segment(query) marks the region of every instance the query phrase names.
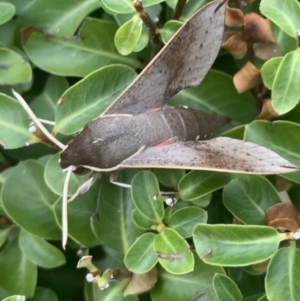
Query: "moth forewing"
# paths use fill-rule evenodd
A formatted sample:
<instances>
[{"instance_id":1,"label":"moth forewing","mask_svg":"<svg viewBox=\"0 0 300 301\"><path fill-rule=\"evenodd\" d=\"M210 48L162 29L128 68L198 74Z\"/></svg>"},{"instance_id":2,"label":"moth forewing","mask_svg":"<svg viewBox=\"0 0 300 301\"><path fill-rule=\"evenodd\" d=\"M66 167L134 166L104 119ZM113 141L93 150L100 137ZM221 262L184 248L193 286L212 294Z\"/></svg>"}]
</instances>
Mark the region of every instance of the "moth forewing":
<instances>
[{"instance_id":1,"label":"moth forewing","mask_svg":"<svg viewBox=\"0 0 300 301\"><path fill-rule=\"evenodd\" d=\"M217 0L211 2L199 10L193 15L189 19L138 76L122 94L103 112L101 116L111 114L140 114L150 109L164 106L176 93L183 89L199 85L211 67L217 56L222 43L224 27L226 0Z\"/></svg>"}]
</instances>

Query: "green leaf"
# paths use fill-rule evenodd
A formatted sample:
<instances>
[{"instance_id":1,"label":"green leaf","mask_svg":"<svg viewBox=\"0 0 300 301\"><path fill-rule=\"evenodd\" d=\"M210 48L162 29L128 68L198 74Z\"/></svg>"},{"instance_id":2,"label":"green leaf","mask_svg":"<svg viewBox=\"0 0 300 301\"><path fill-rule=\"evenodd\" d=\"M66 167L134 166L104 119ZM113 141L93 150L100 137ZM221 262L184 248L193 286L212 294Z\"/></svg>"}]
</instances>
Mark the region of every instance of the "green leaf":
<instances>
[{"instance_id":1,"label":"green leaf","mask_svg":"<svg viewBox=\"0 0 300 301\"><path fill-rule=\"evenodd\" d=\"M87 18L81 30L81 39L72 37L68 38L64 38L46 35L38 31L34 31L29 37L24 46L26 53L32 62L41 69L56 75L67 76L75 76L82 77L106 65L120 63L126 64L135 68L140 67L140 62L133 57L129 56L125 57L120 55L115 48L113 38L117 29L117 25L113 23L102 20Z\"/></svg>"},{"instance_id":2,"label":"green leaf","mask_svg":"<svg viewBox=\"0 0 300 301\"><path fill-rule=\"evenodd\" d=\"M133 222L131 217L134 206L132 202L130 189L122 188L112 184L109 182L107 177L102 177L103 180L99 211L99 223L92 223L92 226L99 240L108 247L118 251L125 255L131 245L144 231L140 230ZM125 183L130 183L136 171L134 170L127 170L122 172L121 176L119 178L120 182Z\"/></svg>"},{"instance_id":3,"label":"green leaf","mask_svg":"<svg viewBox=\"0 0 300 301\"><path fill-rule=\"evenodd\" d=\"M15 296L11 296L2 300L3 301L25 301L25 296L17 295L13 295Z\"/></svg>"},{"instance_id":4,"label":"green leaf","mask_svg":"<svg viewBox=\"0 0 300 301\"><path fill-rule=\"evenodd\" d=\"M25 60L23 56L16 52L7 48L0 47L0 85L14 85L31 82L30 81L32 77L32 72L30 64Z\"/></svg>"},{"instance_id":5,"label":"green leaf","mask_svg":"<svg viewBox=\"0 0 300 301\"><path fill-rule=\"evenodd\" d=\"M162 232L157 235L154 242L154 247L155 251L158 255L160 264L170 273L178 275L188 273L194 270L194 257L189 247L189 245L174 229L165 228Z\"/></svg>"},{"instance_id":6,"label":"green leaf","mask_svg":"<svg viewBox=\"0 0 300 301\"><path fill-rule=\"evenodd\" d=\"M1 252L0 261L0 279L1 287L13 294L24 295L28 298L33 296L36 283L37 279L37 269L36 265L29 260L22 251L19 244L17 235L13 240L9 242Z\"/></svg>"},{"instance_id":7,"label":"green leaf","mask_svg":"<svg viewBox=\"0 0 300 301\"><path fill-rule=\"evenodd\" d=\"M234 281L230 278L225 275L220 274L216 274L213 279L213 286L216 293L220 301L242 301L243 297L238 287Z\"/></svg>"},{"instance_id":8,"label":"green leaf","mask_svg":"<svg viewBox=\"0 0 300 301\"><path fill-rule=\"evenodd\" d=\"M84 1L80 0L62 1L56 2L49 0L41 0L37 1L33 1L22 14L22 17L20 21L20 27L33 26L36 28L41 29L49 33L65 37L73 35L80 25L86 16L96 9L100 8L100 4L98 0L88 0Z\"/></svg>"},{"instance_id":9,"label":"green leaf","mask_svg":"<svg viewBox=\"0 0 300 301\"><path fill-rule=\"evenodd\" d=\"M60 155L59 153L50 157L45 167L44 176L45 176L45 180L48 186L54 193L58 195L62 195L63 193L63 187L65 182L66 174L67 173L63 172L59 164L59 159ZM71 178L69 184L68 195L71 196L75 193L80 186L88 179L89 175L83 176L78 176L72 173Z\"/></svg>"},{"instance_id":10,"label":"green leaf","mask_svg":"<svg viewBox=\"0 0 300 301\"><path fill-rule=\"evenodd\" d=\"M143 23L139 15L135 14L131 19L120 27L117 31L114 39L115 45L120 54L125 55L127 55L134 51L135 47L136 47L141 35L143 26Z\"/></svg>"},{"instance_id":11,"label":"green leaf","mask_svg":"<svg viewBox=\"0 0 300 301\"><path fill-rule=\"evenodd\" d=\"M170 218L168 223L168 227L172 228L174 230L180 235L184 238L190 237L192 236L192 232L195 225L201 223L206 223L207 221L207 212L200 208L192 206L188 206L190 207L182 208L174 212Z\"/></svg>"},{"instance_id":12,"label":"green leaf","mask_svg":"<svg viewBox=\"0 0 300 301\"><path fill-rule=\"evenodd\" d=\"M132 217L133 221L137 227L141 228L139 229L147 230L152 229L150 228L154 225L152 221L148 219L143 215L135 208L132 213Z\"/></svg>"},{"instance_id":13,"label":"green leaf","mask_svg":"<svg viewBox=\"0 0 300 301\"><path fill-rule=\"evenodd\" d=\"M38 117L39 118L51 121L54 121L55 117L56 104L59 99L64 92L70 87L66 78L54 76L50 76L46 83L45 87L42 93L36 98L34 100L30 105L31 108Z\"/></svg>"},{"instance_id":14,"label":"green leaf","mask_svg":"<svg viewBox=\"0 0 300 301\"><path fill-rule=\"evenodd\" d=\"M163 27L160 31L161 37L164 44L166 44L172 37L183 24L182 22L174 20L169 20L171 21L166 22Z\"/></svg>"},{"instance_id":15,"label":"green leaf","mask_svg":"<svg viewBox=\"0 0 300 301\"><path fill-rule=\"evenodd\" d=\"M271 90L273 86L274 79L279 66L283 58L284 57L274 57L276 58L272 58L265 62L261 69L261 73L264 84L267 88Z\"/></svg>"},{"instance_id":16,"label":"green leaf","mask_svg":"<svg viewBox=\"0 0 300 301\"><path fill-rule=\"evenodd\" d=\"M124 261L125 265L128 269L134 273L140 274L145 273L149 271L154 267L158 260L158 256L154 251L153 243L156 236L154 233L145 233L138 238L131 246L128 250L125 256Z\"/></svg>"},{"instance_id":17,"label":"green leaf","mask_svg":"<svg viewBox=\"0 0 300 301\"><path fill-rule=\"evenodd\" d=\"M1 229L0 230L0 248L3 245L6 240L11 229L10 226L9 228Z\"/></svg>"},{"instance_id":18,"label":"green leaf","mask_svg":"<svg viewBox=\"0 0 300 301\"><path fill-rule=\"evenodd\" d=\"M132 181L131 187L132 199L137 210L148 219L156 223L161 223L164 213L163 203L160 201L156 201L155 197L160 194L159 185L157 180L155 176L152 172L148 171L139 171L134 177Z\"/></svg>"},{"instance_id":19,"label":"green leaf","mask_svg":"<svg viewBox=\"0 0 300 301\"><path fill-rule=\"evenodd\" d=\"M214 265L231 266L245 266L263 261L271 257L276 252L280 242L285 238L283 234L279 234L274 228L263 226L222 225L208 225L200 224L195 227L193 233L193 239L197 253L204 262Z\"/></svg>"},{"instance_id":20,"label":"green leaf","mask_svg":"<svg viewBox=\"0 0 300 301\"><path fill-rule=\"evenodd\" d=\"M14 99L4 94L0 93L0 124L1 128L0 133L0 144L5 148L17 148L25 145L34 137L29 131L29 124L30 122L27 114L19 103Z\"/></svg>"},{"instance_id":21,"label":"green leaf","mask_svg":"<svg viewBox=\"0 0 300 301\"><path fill-rule=\"evenodd\" d=\"M267 272L265 285L266 289L267 297L269 301L280 301L284 300L295 301L299 299L300 291L299 281L300 269L299 263L300 261L300 250L295 247L295 245L289 245L291 246L279 249L269 263Z\"/></svg>"},{"instance_id":22,"label":"green leaf","mask_svg":"<svg viewBox=\"0 0 300 301\"><path fill-rule=\"evenodd\" d=\"M11 19L14 15L16 10L14 5L9 3L0 3L0 25L4 24L5 23Z\"/></svg>"},{"instance_id":23,"label":"green leaf","mask_svg":"<svg viewBox=\"0 0 300 301\"><path fill-rule=\"evenodd\" d=\"M223 194L223 202L226 207L237 219L246 224L261 225L265 225L265 214L268 208L277 203L282 202L274 186L264 177L253 175L248 176L244 175L231 181L229 184L224 187Z\"/></svg>"},{"instance_id":24,"label":"green leaf","mask_svg":"<svg viewBox=\"0 0 300 301\"><path fill-rule=\"evenodd\" d=\"M184 105L196 109L202 110L206 112L213 112L223 116L227 116L240 123L246 123L253 120L257 114L257 109L255 106L255 102L250 92L239 94L234 86L232 77L220 71L210 70L202 82L198 87L186 89L180 92L174 97L170 103L172 105Z\"/></svg>"},{"instance_id":25,"label":"green leaf","mask_svg":"<svg viewBox=\"0 0 300 301\"><path fill-rule=\"evenodd\" d=\"M136 296L124 296L124 291L127 285L128 285L129 279L123 279L118 281L113 281L109 283L109 288L103 290L99 290L98 286L94 284L93 289L94 292L92 301L112 301L112 297L114 301L139 301L139 298Z\"/></svg>"},{"instance_id":26,"label":"green leaf","mask_svg":"<svg viewBox=\"0 0 300 301\"><path fill-rule=\"evenodd\" d=\"M141 35L133 51L134 52L139 52L144 49L147 45L149 41L150 37L149 38L149 33L144 31L142 31Z\"/></svg>"},{"instance_id":27,"label":"green leaf","mask_svg":"<svg viewBox=\"0 0 300 301\"><path fill-rule=\"evenodd\" d=\"M54 216L53 207L58 198L47 186L43 177L44 169L42 165L36 161L32 160L26 160L28 161L21 162L16 166L4 184L2 194L3 203L6 211L16 224L20 226L30 233L49 239L57 239L61 237L61 233ZM17 182L18 189L16 189L16 184Z\"/></svg>"},{"instance_id":28,"label":"green leaf","mask_svg":"<svg viewBox=\"0 0 300 301\"><path fill-rule=\"evenodd\" d=\"M213 301L219 301L214 291L213 286L213 278L216 273L225 273L223 268L209 265L205 263L197 256L195 256L195 265L193 271L187 274L182 275L178 275L170 274L166 271L160 267L158 281L155 287L151 292L151 296L153 301L165 301L169 300L184 301L190 300Z\"/></svg>"},{"instance_id":29,"label":"green leaf","mask_svg":"<svg viewBox=\"0 0 300 301\"><path fill-rule=\"evenodd\" d=\"M107 9L113 13L125 14L128 13L134 13L135 11L135 9L133 5L133 0L121 0L117 1L111 0L101 0L102 5ZM143 7L153 6L154 5L162 2L165 0L143 0Z\"/></svg>"},{"instance_id":30,"label":"green leaf","mask_svg":"<svg viewBox=\"0 0 300 301\"><path fill-rule=\"evenodd\" d=\"M168 187L170 187L176 190L178 189L178 184L181 179L185 174L185 170L171 169L154 169L154 173L159 182Z\"/></svg>"},{"instance_id":31,"label":"green leaf","mask_svg":"<svg viewBox=\"0 0 300 301\"><path fill-rule=\"evenodd\" d=\"M272 91L272 105L275 111L276 111L280 114L284 114L288 112L294 108L297 104L299 100L300 96L300 89L298 85L300 78L300 71L298 67L300 63L300 48L296 49L296 50L289 53L283 58L278 67L278 70L275 76ZM300 17L300 11L299 14Z\"/></svg>"},{"instance_id":32,"label":"green leaf","mask_svg":"<svg viewBox=\"0 0 300 301\"><path fill-rule=\"evenodd\" d=\"M300 146L300 142L298 138L298 134L300 130L300 125L295 123L284 121L276 121L271 123L266 121L255 121L245 127L245 134L244 139L251 142L264 146L272 150L298 166L300 165L300 156L299 152ZM281 176L295 182L300 183L300 172L298 171L296 172L290 173L282 175Z\"/></svg>"},{"instance_id":33,"label":"green leaf","mask_svg":"<svg viewBox=\"0 0 300 301\"><path fill-rule=\"evenodd\" d=\"M22 251L23 251L27 258L37 265L41 267L48 268L53 268L65 264L66 260L64 254L54 246L50 244L42 238L38 236L33 235L23 230L20 234L19 241L20 247Z\"/></svg>"},{"instance_id":34,"label":"green leaf","mask_svg":"<svg viewBox=\"0 0 300 301\"><path fill-rule=\"evenodd\" d=\"M58 301L58 299L55 293L51 290L47 288L37 287L36 288L33 298L30 299L30 301Z\"/></svg>"},{"instance_id":35,"label":"green leaf","mask_svg":"<svg viewBox=\"0 0 300 301\"><path fill-rule=\"evenodd\" d=\"M215 172L209 171L191 171L183 177L179 183L178 188L181 198L186 201L194 201L210 193L223 187L229 182L231 178L230 174L226 173Z\"/></svg>"},{"instance_id":36,"label":"green leaf","mask_svg":"<svg viewBox=\"0 0 300 301\"><path fill-rule=\"evenodd\" d=\"M110 66L104 67L94 72L74 85L63 94L62 99L63 100L57 107L54 132L60 132L66 134L74 133L82 129L85 124L99 116L114 99L132 82L136 75L136 73L131 68L121 65L112 65Z\"/></svg>"},{"instance_id":37,"label":"green leaf","mask_svg":"<svg viewBox=\"0 0 300 301\"><path fill-rule=\"evenodd\" d=\"M300 14L300 5L298 1L294 0L285 1L277 0L262 0L260 4L260 9L261 13L269 19L279 27L286 33L292 37L296 39L297 31L300 27L300 22L299 18Z\"/></svg>"},{"instance_id":38,"label":"green leaf","mask_svg":"<svg viewBox=\"0 0 300 301\"><path fill-rule=\"evenodd\" d=\"M281 55L283 56L289 52L292 51L297 48L297 39L295 39L295 36L292 37L287 34L275 24L272 22L271 24L272 32L275 38L275 41L280 45L281 51Z\"/></svg>"}]
</instances>

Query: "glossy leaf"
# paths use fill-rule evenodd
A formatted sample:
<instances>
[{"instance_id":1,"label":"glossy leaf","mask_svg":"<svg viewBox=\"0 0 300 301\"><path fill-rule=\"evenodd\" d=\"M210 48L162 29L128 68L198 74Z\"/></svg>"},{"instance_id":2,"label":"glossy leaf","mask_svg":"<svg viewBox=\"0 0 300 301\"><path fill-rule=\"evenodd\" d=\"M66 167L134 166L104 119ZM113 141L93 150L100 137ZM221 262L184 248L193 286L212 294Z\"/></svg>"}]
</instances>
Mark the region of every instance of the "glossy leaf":
<instances>
[{"instance_id":1,"label":"glossy leaf","mask_svg":"<svg viewBox=\"0 0 300 301\"><path fill-rule=\"evenodd\" d=\"M87 18L81 30L81 39L72 37L63 39L60 37L46 35L38 31L32 32L24 46L26 53L32 62L41 69L56 75L67 76L76 76L81 77L85 76L101 67L111 64L121 63L129 65L136 68L141 64L134 58L121 56L115 48L113 38L117 29L116 25L106 21Z\"/></svg>"},{"instance_id":2,"label":"glossy leaf","mask_svg":"<svg viewBox=\"0 0 300 301\"><path fill-rule=\"evenodd\" d=\"M210 70L205 77L202 82L198 87L184 90L178 93L169 104L176 105L184 105L196 109L202 110L206 112L213 112L230 118L240 123L246 123L254 119L257 114L257 109L255 106L252 95L248 92L239 95L235 87L234 88L232 77L220 71Z\"/></svg>"},{"instance_id":3,"label":"glossy leaf","mask_svg":"<svg viewBox=\"0 0 300 301\"><path fill-rule=\"evenodd\" d=\"M193 233L193 239L197 253L204 262L214 265L231 266L244 266L260 262L269 258L276 252L280 242L285 238L283 234L279 234L274 228L261 226L222 225L208 225L200 224L195 227Z\"/></svg>"},{"instance_id":4,"label":"glossy leaf","mask_svg":"<svg viewBox=\"0 0 300 301\"><path fill-rule=\"evenodd\" d=\"M295 107L299 100L300 96L300 89L297 84L300 80L300 71L298 67L300 63L300 50L299 48L289 53L283 58L278 67L276 75L274 79L272 91L272 105L275 111L276 111L280 114L284 114L288 112ZM300 16L300 10L299 13Z\"/></svg>"},{"instance_id":5,"label":"glossy leaf","mask_svg":"<svg viewBox=\"0 0 300 301\"><path fill-rule=\"evenodd\" d=\"M113 296L113 301L137 301L139 300L137 296L124 296L123 292L127 285L129 281L129 279L123 279L118 281L113 282L113 281L109 283L109 288L103 290L99 290L98 285L97 287L94 283L93 292L94 292L93 297L93 301L110 301Z\"/></svg>"},{"instance_id":6,"label":"glossy leaf","mask_svg":"<svg viewBox=\"0 0 300 301\"><path fill-rule=\"evenodd\" d=\"M6 211L14 222L30 233L49 239L57 239L61 237L61 233L54 216L53 207L58 198L47 186L43 177L44 169L42 165L36 161L32 160L28 160L18 164L7 179L3 187L2 194L3 203ZM16 189L16 183L18 183L18 189Z\"/></svg>"},{"instance_id":7,"label":"glossy leaf","mask_svg":"<svg viewBox=\"0 0 300 301\"><path fill-rule=\"evenodd\" d=\"M104 110L126 87L135 78L136 74L131 68L120 65L113 65L107 67L101 68L74 85L63 94L61 102L57 107L54 132L60 132L66 134L74 133L82 129L84 125L101 114Z\"/></svg>"},{"instance_id":8,"label":"glossy leaf","mask_svg":"<svg viewBox=\"0 0 300 301\"><path fill-rule=\"evenodd\" d=\"M183 24L182 22L174 20L172 20L165 23L163 28L160 31L161 36L162 40L165 44L169 41L176 32Z\"/></svg>"},{"instance_id":9,"label":"glossy leaf","mask_svg":"<svg viewBox=\"0 0 300 301\"><path fill-rule=\"evenodd\" d=\"M23 56L16 52L7 48L1 47L0 48L0 85L13 85L30 82L32 76L32 72L30 64L23 58Z\"/></svg>"},{"instance_id":10,"label":"glossy leaf","mask_svg":"<svg viewBox=\"0 0 300 301\"><path fill-rule=\"evenodd\" d=\"M231 179L230 174L213 172L209 171L191 171L183 177L179 183L178 188L181 198L186 201L193 201L225 186Z\"/></svg>"},{"instance_id":11,"label":"glossy leaf","mask_svg":"<svg viewBox=\"0 0 300 301\"><path fill-rule=\"evenodd\" d=\"M45 180L48 186L54 193L58 195L62 195L63 193L63 187L65 182L66 174L61 168L59 164L59 159L60 155L58 152L58 154L51 156L47 162L44 172ZM72 174L69 184L68 195L70 196L74 195L78 188L86 181L87 181L89 175L85 176L77 176L74 174Z\"/></svg>"},{"instance_id":12,"label":"glossy leaf","mask_svg":"<svg viewBox=\"0 0 300 301\"><path fill-rule=\"evenodd\" d=\"M223 268L209 265L205 263L197 256L195 256L195 265L193 271L187 274L181 275L176 275L168 273L165 269L160 268L159 273L160 276L157 283L155 287L151 292L151 296L153 301L159 301L174 300L176 295L176 301L198 300L197 297L199 297L199 301L219 301L214 291L213 286L213 278L216 273L220 273L225 274Z\"/></svg>"},{"instance_id":13,"label":"glossy leaf","mask_svg":"<svg viewBox=\"0 0 300 301\"><path fill-rule=\"evenodd\" d=\"M20 22L20 27L31 26L40 29L55 35L65 36L72 36L78 28L87 15L101 6L98 0L88 0L84 1L78 0L69 0L58 2L57 3L50 0L40 0L38 1L34 1L29 5L22 15Z\"/></svg>"},{"instance_id":14,"label":"glossy leaf","mask_svg":"<svg viewBox=\"0 0 300 301\"><path fill-rule=\"evenodd\" d=\"M33 110L37 117L45 120L54 121L55 117L56 105L61 95L70 87L66 78L54 76L50 76L46 83L45 87L42 93L36 98L34 100L30 105L31 109Z\"/></svg>"},{"instance_id":15,"label":"glossy leaf","mask_svg":"<svg viewBox=\"0 0 300 301\"><path fill-rule=\"evenodd\" d=\"M216 274L213 279L213 286L219 300L226 301L242 301L243 297L238 287L234 281L230 278L225 275L221 274Z\"/></svg>"},{"instance_id":16,"label":"glossy leaf","mask_svg":"<svg viewBox=\"0 0 300 301\"><path fill-rule=\"evenodd\" d=\"M3 245L6 240L8 235L10 231L10 228L5 228L7 229L0 229L0 247Z\"/></svg>"},{"instance_id":17,"label":"glossy leaf","mask_svg":"<svg viewBox=\"0 0 300 301\"><path fill-rule=\"evenodd\" d=\"M196 224L205 223L207 222L207 212L200 208L192 206L187 207L179 209L172 214L168 222L168 227L172 228L174 230L181 236L184 238L191 237L193 229Z\"/></svg>"},{"instance_id":18,"label":"glossy leaf","mask_svg":"<svg viewBox=\"0 0 300 301\"><path fill-rule=\"evenodd\" d=\"M52 245L47 242L42 238L38 236L33 235L23 230L20 234L19 241L20 247L22 251L26 256L30 260L37 265L41 267L48 268L53 268L65 264L66 260L62 252Z\"/></svg>"},{"instance_id":19,"label":"glossy leaf","mask_svg":"<svg viewBox=\"0 0 300 301\"><path fill-rule=\"evenodd\" d=\"M134 207L132 202L130 189L122 188L108 182L108 178L103 177L101 196L100 202L98 223L92 223L92 227L99 240L108 247L118 251L125 255L127 251L134 241L144 232L135 225L131 218ZM118 180L124 183L130 183L136 171L130 171L124 171ZM95 206L93 210L96 210Z\"/></svg>"},{"instance_id":20,"label":"glossy leaf","mask_svg":"<svg viewBox=\"0 0 300 301\"><path fill-rule=\"evenodd\" d=\"M185 171L183 170L177 169L154 169L154 173L159 182L168 187L170 187L176 190L178 189L178 184L181 178L185 175Z\"/></svg>"},{"instance_id":21,"label":"glossy leaf","mask_svg":"<svg viewBox=\"0 0 300 301\"><path fill-rule=\"evenodd\" d=\"M25 296L19 295L13 295L15 296L11 296L4 299L1 301L25 301Z\"/></svg>"},{"instance_id":22,"label":"glossy leaf","mask_svg":"<svg viewBox=\"0 0 300 301\"><path fill-rule=\"evenodd\" d=\"M282 56L293 50L297 48L297 38L296 40L294 35L293 37L290 36L286 33L274 23L272 21L271 25L272 29L273 36L274 34L275 39L280 46L281 50L281 53L280 53Z\"/></svg>"},{"instance_id":23,"label":"glossy leaf","mask_svg":"<svg viewBox=\"0 0 300 301\"><path fill-rule=\"evenodd\" d=\"M131 19L120 27L117 31L114 39L115 45L120 54L125 55L127 55L134 51L135 47L136 47L141 35L143 26L143 23L139 15L135 14L132 19Z\"/></svg>"},{"instance_id":24,"label":"glossy leaf","mask_svg":"<svg viewBox=\"0 0 300 301\"><path fill-rule=\"evenodd\" d=\"M132 186L131 191L132 195L132 199L137 210L148 219L154 222L159 223L161 222L163 217L164 213L163 203L160 201L156 201L156 196L160 194L158 182L155 176L152 172L148 171L139 171L135 176L132 181Z\"/></svg>"},{"instance_id":25,"label":"glossy leaf","mask_svg":"<svg viewBox=\"0 0 300 301\"><path fill-rule=\"evenodd\" d=\"M284 57L274 57L276 58L272 58L265 62L261 69L261 73L264 84L268 89L272 90L273 83L279 66L283 58Z\"/></svg>"},{"instance_id":26,"label":"glossy leaf","mask_svg":"<svg viewBox=\"0 0 300 301\"><path fill-rule=\"evenodd\" d=\"M34 263L31 262L22 251L19 244L17 235L9 244L5 246L1 253L0 260L0 270L1 268L0 279L1 287L13 294L23 295L29 298L33 296L37 279L37 268ZM18 281L16 281L16 277L18 277Z\"/></svg>"},{"instance_id":27,"label":"glossy leaf","mask_svg":"<svg viewBox=\"0 0 300 301\"><path fill-rule=\"evenodd\" d=\"M294 301L298 300L300 293L300 287L298 282L300 271L299 263L300 259L300 250L293 245L289 245L291 246L279 249L271 260L269 264L267 273L266 278L266 289L267 297L269 301L274 301L285 300Z\"/></svg>"},{"instance_id":28,"label":"glossy leaf","mask_svg":"<svg viewBox=\"0 0 300 301\"><path fill-rule=\"evenodd\" d=\"M128 250L124 259L124 263L129 270L135 273L140 274L145 273L149 271L154 267L158 260L158 257L154 250L154 245L153 247L154 240L156 236L154 233L145 233L138 238L131 246Z\"/></svg>"},{"instance_id":29,"label":"glossy leaf","mask_svg":"<svg viewBox=\"0 0 300 301\"><path fill-rule=\"evenodd\" d=\"M0 136L0 144L5 148L16 148L24 146L34 137L29 131L29 124L30 122L28 116L20 104L14 99L4 94L0 93L0 123L1 127Z\"/></svg>"},{"instance_id":30,"label":"glossy leaf","mask_svg":"<svg viewBox=\"0 0 300 301\"><path fill-rule=\"evenodd\" d=\"M285 1L277 0L262 0L260 6L260 10L262 14L273 22L279 27L286 33L292 37L296 38L297 31L300 27L299 14L300 16L300 5L298 1L294 0Z\"/></svg>"},{"instance_id":31,"label":"glossy leaf","mask_svg":"<svg viewBox=\"0 0 300 301\"><path fill-rule=\"evenodd\" d=\"M277 203L282 202L275 188L266 178L260 176L250 175L248 176L241 176L233 180L223 188L223 202L226 207L237 219L246 224L261 225L265 225L265 214L268 208Z\"/></svg>"},{"instance_id":32,"label":"glossy leaf","mask_svg":"<svg viewBox=\"0 0 300 301\"><path fill-rule=\"evenodd\" d=\"M5 23L11 19L15 13L15 6L13 4L9 3L0 3L0 25L1 25Z\"/></svg>"},{"instance_id":33,"label":"glossy leaf","mask_svg":"<svg viewBox=\"0 0 300 301\"><path fill-rule=\"evenodd\" d=\"M300 142L298 139L298 133L300 129L299 125L295 123L284 121L275 121L271 123L264 121L255 121L245 127L245 140L253 142L266 147L274 151L288 160L298 166L300 165L300 156L299 152ZM290 173L282 176L295 182L300 183L300 172L296 172Z\"/></svg>"},{"instance_id":34,"label":"glossy leaf","mask_svg":"<svg viewBox=\"0 0 300 301\"><path fill-rule=\"evenodd\" d=\"M133 221L136 225L136 226L140 228L140 229L147 230L151 229L154 224L152 223L154 222L148 219L143 215L135 208L132 213L132 217Z\"/></svg>"},{"instance_id":35,"label":"glossy leaf","mask_svg":"<svg viewBox=\"0 0 300 301\"><path fill-rule=\"evenodd\" d=\"M191 272L194 268L194 258L193 254L190 249L188 244L177 232L172 229L166 228L163 232L159 233L156 237L154 241L154 247L155 251L158 255L160 264L170 273L178 275L181 274L185 274Z\"/></svg>"}]
</instances>

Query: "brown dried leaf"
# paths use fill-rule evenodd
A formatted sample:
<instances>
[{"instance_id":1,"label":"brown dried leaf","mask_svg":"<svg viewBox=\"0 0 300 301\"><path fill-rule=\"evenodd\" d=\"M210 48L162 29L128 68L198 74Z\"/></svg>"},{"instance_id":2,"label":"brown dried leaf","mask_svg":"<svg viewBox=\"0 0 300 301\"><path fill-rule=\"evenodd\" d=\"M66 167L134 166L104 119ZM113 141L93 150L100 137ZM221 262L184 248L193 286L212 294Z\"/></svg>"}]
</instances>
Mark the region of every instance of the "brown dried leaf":
<instances>
[{"instance_id":1,"label":"brown dried leaf","mask_svg":"<svg viewBox=\"0 0 300 301\"><path fill-rule=\"evenodd\" d=\"M285 202L283 203L279 203L272 206L266 211L266 215L265 216L267 224L275 228L281 228L286 229L292 232L296 232L299 228L300 226L300 222L298 213L296 207L290 202Z\"/></svg>"},{"instance_id":2,"label":"brown dried leaf","mask_svg":"<svg viewBox=\"0 0 300 301\"><path fill-rule=\"evenodd\" d=\"M239 9L235 8L226 7L225 18L225 25L232 27L240 27L244 25L244 16L243 12Z\"/></svg>"},{"instance_id":3,"label":"brown dried leaf","mask_svg":"<svg viewBox=\"0 0 300 301\"><path fill-rule=\"evenodd\" d=\"M245 15L245 18L244 31L242 35L242 40L246 42L251 44L256 43L262 43L267 41L268 40L274 40L274 39L271 28L271 24L269 20L262 17L255 13L250 13Z\"/></svg>"},{"instance_id":4,"label":"brown dried leaf","mask_svg":"<svg viewBox=\"0 0 300 301\"><path fill-rule=\"evenodd\" d=\"M246 54L247 48L247 44L243 41L241 39L241 33L237 32L233 32L227 31L226 33L225 31L222 47L225 49L236 59L241 59Z\"/></svg>"},{"instance_id":5,"label":"brown dried leaf","mask_svg":"<svg viewBox=\"0 0 300 301\"><path fill-rule=\"evenodd\" d=\"M234 76L233 81L238 93L242 93L251 89L255 87L261 83L261 79L260 70L258 70L249 60Z\"/></svg>"},{"instance_id":6,"label":"brown dried leaf","mask_svg":"<svg viewBox=\"0 0 300 301\"><path fill-rule=\"evenodd\" d=\"M152 289L155 285L157 281L158 277L158 272L156 267L153 268L153 269L146 273L142 274L132 274L131 280L129 282L124 292L124 296L131 295L135 295L143 293L148 291Z\"/></svg>"},{"instance_id":7,"label":"brown dried leaf","mask_svg":"<svg viewBox=\"0 0 300 301\"><path fill-rule=\"evenodd\" d=\"M260 113L256 118L257 119L269 120L269 121L274 119L280 115L273 109L272 104L272 103L271 99L267 99L263 102L263 106L262 109Z\"/></svg>"},{"instance_id":8,"label":"brown dried leaf","mask_svg":"<svg viewBox=\"0 0 300 301\"><path fill-rule=\"evenodd\" d=\"M275 41L274 41L269 40L264 43L255 43L253 46L253 48L255 56L263 60L267 60L271 58L279 56L281 52L281 46Z\"/></svg>"}]
</instances>

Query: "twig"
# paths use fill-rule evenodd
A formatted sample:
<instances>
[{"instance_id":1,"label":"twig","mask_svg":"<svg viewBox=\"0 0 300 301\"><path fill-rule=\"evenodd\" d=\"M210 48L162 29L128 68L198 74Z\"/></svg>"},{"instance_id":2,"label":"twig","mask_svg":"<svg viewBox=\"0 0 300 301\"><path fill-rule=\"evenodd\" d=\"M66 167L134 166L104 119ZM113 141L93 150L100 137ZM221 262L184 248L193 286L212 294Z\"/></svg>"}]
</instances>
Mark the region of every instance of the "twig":
<instances>
[{"instance_id":1,"label":"twig","mask_svg":"<svg viewBox=\"0 0 300 301\"><path fill-rule=\"evenodd\" d=\"M142 20L145 25L148 29L150 33L150 38L152 45L154 49L154 53L153 56L159 51L162 46L162 42L161 41L159 33L158 35L157 27L143 6L141 0L136 0L132 3L139 16Z\"/></svg>"},{"instance_id":2,"label":"twig","mask_svg":"<svg viewBox=\"0 0 300 301\"><path fill-rule=\"evenodd\" d=\"M174 9L173 18L171 19L178 20L179 20L183 12L184 7L187 1L188 0L178 0L176 6L175 11Z\"/></svg>"}]
</instances>

